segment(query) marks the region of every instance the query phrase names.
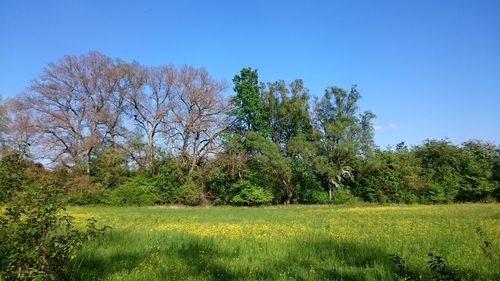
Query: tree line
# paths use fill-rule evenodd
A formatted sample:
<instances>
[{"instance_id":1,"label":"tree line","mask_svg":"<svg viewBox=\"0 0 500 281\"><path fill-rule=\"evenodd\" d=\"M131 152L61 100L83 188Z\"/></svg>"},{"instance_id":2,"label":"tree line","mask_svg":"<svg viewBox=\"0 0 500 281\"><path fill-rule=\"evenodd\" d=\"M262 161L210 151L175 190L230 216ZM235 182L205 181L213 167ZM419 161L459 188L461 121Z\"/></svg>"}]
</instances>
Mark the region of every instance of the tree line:
<instances>
[{"instance_id":1,"label":"tree line","mask_svg":"<svg viewBox=\"0 0 500 281\"><path fill-rule=\"evenodd\" d=\"M0 110L1 152L0 169L1 201L6 201L15 193L37 185L54 186L60 195L70 203L83 204L157 204L178 203L196 205L209 203L243 205L306 203L341 203L359 200L374 202L435 203L498 200L500 196L500 147L494 143L474 140L456 146L447 140L426 140L421 145L408 147L402 142L393 149L380 149L374 145L372 122L376 114L360 109L358 103L361 96L356 86L346 89L329 86L321 96L313 98L302 80L261 83L256 69L244 68L233 79L233 95L227 96L228 83L214 78L203 68L166 65L152 67L110 58L96 51L80 56L66 56L56 62L48 64L18 97L2 102Z\"/></svg>"}]
</instances>

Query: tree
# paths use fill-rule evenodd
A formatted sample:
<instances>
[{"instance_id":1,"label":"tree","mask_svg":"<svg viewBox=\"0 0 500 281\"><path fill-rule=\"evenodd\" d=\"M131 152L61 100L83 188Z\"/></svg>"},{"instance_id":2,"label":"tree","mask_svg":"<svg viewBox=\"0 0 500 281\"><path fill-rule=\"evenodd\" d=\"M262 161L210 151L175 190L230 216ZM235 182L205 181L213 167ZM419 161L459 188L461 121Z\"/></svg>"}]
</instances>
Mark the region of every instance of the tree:
<instances>
[{"instance_id":1,"label":"tree","mask_svg":"<svg viewBox=\"0 0 500 281\"><path fill-rule=\"evenodd\" d=\"M265 106L261 96L257 70L254 70L250 68L244 68L240 71L240 75L236 75L233 79L234 87L233 89L236 94L232 99L232 108L228 113L233 119L233 128L239 132L254 131L266 137L269 135L269 125L266 119Z\"/></svg>"},{"instance_id":2,"label":"tree","mask_svg":"<svg viewBox=\"0 0 500 281\"><path fill-rule=\"evenodd\" d=\"M0 99L0 145L3 147L7 146L6 145L6 132L8 128L7 123L8 125L7 113L7 109L4 102Z\"/></svg>"},{"instance_id":3,"label":"tree","mask_svg":"<svg viewBox=\"0 0 500 281\"><path fill-rule=\"evenodd\" d=\"M298 79L287 85L284 81L279 81L272 83L267 83L267 87L262 87L262 94L266 111L266 118L270 128L270 141L274 142L277 149L277 153L269 153L274 150L269 150L268 157L273 156L275 169L283 164L290 167L286 169L280 168L281 172L280 182L276 187L281 187L279 194L285 204L289 204L297 191L296 185L293 179L301 180L301 176L295 173L309 158L307 157L301 158L296 146L292 147L294 142L295 146L299 142L306 147L309 147L308 142L312 141L312 124L309 112L309 92L304 86L302 80Z\"/></svg>"},{"instance_id":4,"label":"tree","mask_svg":"<svg viewBox=\"0 0 500 281\"><path fill-rule=\"evenodd\" d=\"M309 91L304 86L302 80L297 79L287 86L284 81L279 81L272 83L267 83L267 87L262 88L262 92L264 101L264 106L266 113L266 120L270 127L270 136L271 140L280 146L285 154L287 149L288 143L292 137L302 134L312 135L312 126L309 111Z\"/></svg>"},{"instance_id":5,"label":"tree","mask_svg":"<svg viewBox=\"0 0 500 281\"><path fill-rule=\"evenodd\" d=\"M163 66L152 68L147 68L137 64L132 64L128 66L129 70L129 78L130 84L127 97L127 114L132 120L146 140L146 164L138 163L151 172L157 172L157 167L156 163L157 139L158 135L162 134L165 136L172 130L172 125L168 122L172 111L174 86L178 75L176 69L172 66ZM168 137L166 137L168 143Z\"/></svg>"},{"instance_id":6,"label":"tree","mask_svg":"<svg viewBox=\"0 0 500 281\"><path fill-rule=\"evenodd\" d=\"M278 145L267 139L255 132L252 131L245 134L246 144L247 148L251 153L252 157L251 162L255 169L259 171L266 183L271 186L279 197L277 198L284 198L282 203L289 204L295 191L292 182L292 171L290 158L284 156L280 153L280 149Z\"/></svg>"},{"instance_id":7,"label":"tree","mask_svg":"<svg viewBox=\"0 0 500 281\"><path fill-rule=\"evenodd\" d=\"M371 124L371 120L376 116L372 113L368 112L358 115L359 109L357 103L361 96L354 85L349 92L343 89L336 87L331 87L326 90L324 95L321 99L316 101L314 106L315 120L316 127L320 135L319 139L320 147L320 154L316 161L316 168L319 173L323 175L328 192L330 202L332 199L334 187L339 187L342 181L347 178L352 178L352 164L357 156L361 155L373 142L373 130Z\"/></svg>"},{"instance_id":8,"label":"tree","mask_svg":"<svg viewBox=\"0 0 500 281\"><path fill-rule=\"evenodd\" d=\"M462 152L459 147L453 144L448 140L426 140L423 145L415 147L414 152L416 156L420 161L425 182L428 201L435 202L450 202L454 200L460 187L461 175L460 167Z\"/></svg>"},{"instance_id":9,"label":"tree","mask_svg":"<svg viewBox=\"0 0 500 281\"><path fill-rule=\"evenodd\" d=\"M404 143L400 143L395 150L376 150L371 158L363 162L355 173L357 180L355 184L355 193L363 199L372 202L389 202L406 203L427 202L425 198L425 188L419 160L412 151L408 150Z\"/></svg>"},{"instance_id":10,"label":"tree","mask_svg":"<svg viewBox=\"0 0 500 281\"><path fill-rule=\"evenodd\" d=\"M119 123L121 112L117 107L123 99L123 90L120 86L121 72L117 71L114 62L105 56L95 51L83 56L66 56L58 62L49 64L38 78L33 81L25 94L17 99L21 103L22 113L32 116L32 126L40 136L40 145L45 146L43 158L51 159L53 163L58 163L66 166L83 165L86 172L90 173L91 158L97 147L108 139L113 143L117 134L116 129Z\"/></svg>"},{"instance_id":11,"label":"tree","mask_svg":"<svg viewBox=\"0 0 500 281\"><path fill-rule=\"evenodd\" d=\"M463 143L462 153L460 154L461 164L461 185L456 199L459 201L475 201L486 200L492 197L495 186L495 182L493 178L494 170L494 164L496 159L500 158L500 148L493 143L471 140Z\"/></svg>"},{"instance_id":12,"label":"tree","mask_svg":"<svg viewBox=\"0 0 500 281\"><path fill-rule=\"evenodd\" d=\"M222 95L226 87L225 83L211 78L206 70L202 68L198 69L188 66L183 66L179 71L175 85L174 102L172 108L172 119L173 129L172 138L174 142L179 150L179 157L189 173L193 172L197 166L201 164L206 159L220 150L221 144L220 138L222 133L227 129L228 125L227 115L228 103Z\"/></svg>"}]
</instances>

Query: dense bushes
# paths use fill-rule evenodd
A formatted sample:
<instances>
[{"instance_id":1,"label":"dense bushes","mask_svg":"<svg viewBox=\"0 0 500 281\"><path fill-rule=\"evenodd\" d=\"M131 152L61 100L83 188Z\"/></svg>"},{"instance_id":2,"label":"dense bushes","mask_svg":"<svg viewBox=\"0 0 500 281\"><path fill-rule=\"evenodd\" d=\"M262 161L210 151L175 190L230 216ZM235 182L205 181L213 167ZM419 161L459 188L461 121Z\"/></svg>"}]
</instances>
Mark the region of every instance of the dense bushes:
<instances>
[{"instance_id":1,"label":"dense bushes","mask_svg":"<svg viewBox=\"0 0 500 281\"><path fill-rule=\"evenodd\" d=\"M436 203L482 201L489 201L497 199L494 188L499 186L499 181L494 176L495 171L494 164L500 157L500 149L491 143L475 141L469 141L460 146L456 146L446 140L427 140L423 145L415 147L411 150L403 146L395 150L376 151L373 157L361 165L358 170L355 182L351 185L356 195L367 201L376 202L418 203Z\"/></svg>"},{"instance_id":2,"label":"dense bushes","mask_svg":"<svg viewBox=\"0 0 500 281\"><path fill-rule=\"evenodd\" d=\"M286 195L283 188L278 186L279 174L269 171L280 167L271 163L263 163L267 158L259 157L256 165L230 166L224 155L210 162L205 163L203 167L192 173L186 172L175 158L168 158L158 162L158 171L154 173L126 170L121 162L95 160L96 165L91 176L68 170L60 169L52 171L45 170L42 166L30 162L15 154L10 154L0 160L1 199L5 202L15 194L34 184L41 185L58 191L53 195L71 204L151 205L160 204L177 204L196 205L205 204L224 205L228 204L249 206L282 203ZM349 203L359 200L370 202L391 203L437 203L487 201L498 200L500 192L499 176L500 164L498 147L487 142L470 141L458 146L444 140L429 140L418 146L408 148L401 144L394 150L375 150L370 158L359 158L353 165L351 178L346 179L332 189L332 199L329 199L324 177L303 163L295 166L291 172L293 177L288 188L294 192L291 203L312 204L336 204ZM108 180L116 176L119 180ZM121 168L112 167L121 164Z\"/></svg>"}]
</instances>

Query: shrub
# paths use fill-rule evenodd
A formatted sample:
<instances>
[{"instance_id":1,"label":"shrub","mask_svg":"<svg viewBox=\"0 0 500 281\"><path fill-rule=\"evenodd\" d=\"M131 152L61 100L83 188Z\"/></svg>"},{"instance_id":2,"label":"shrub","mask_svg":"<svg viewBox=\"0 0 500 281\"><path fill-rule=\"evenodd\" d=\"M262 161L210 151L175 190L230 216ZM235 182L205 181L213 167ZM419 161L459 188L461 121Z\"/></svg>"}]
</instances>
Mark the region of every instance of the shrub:
<instances>
[{"instance_id":1,"label":"shrub","mask_svg":"<svg viewBox=\"0 0 500 281\"><path fill-rule=\"evenodd\" d=\"M0 160L0 203L6 202L17 192L21 190L26 179L24 172L26 166L24 162L18 154L11 154L4 157Z\"/></svg>"},{"instance_id":2,"label":"shrub","mask_svg":"<svg viewBox=\"0 0 500 281\"><path fill-rule=\"evenodd\" d=\"M109 203L116 205L152 205L160 202L161 198L157 190L157 188L154 184L150 179L138 176L128 180L128 181L122 184L110 192L109 197Z\"/></svg>"},{"instance_id":3,"label":"shrub","mask_svg":"<svg viewBox=\"0 0 500 281\"><path fill-rule=\"evenodd\" d=\"M352 195L352 194L347 188L343 187L340 187L335 190L333 195L332 202L334 204L341 204L352 203L358 200L357 199L357 198Z\"/></svg>"},{"instance_id":4,"label":"shrub","mask_svg":"<svg viewBox=\"0 0 500 281\"><path fill-rule=\"evenodd\" d=\"M109 191L104 190L100 189L92 192L75 193L71 193L67 194L64 198L67 204L84 205L99 205L110 204L109 197Z\"/></svg>"},{"instance_id":5,"label":"shrub","mask_svg":"<svg viewBox=\"0 0 500 281\"><path fill-rule=\"evenodd\" d=\"M63 208L50 193L45 191L29 194L23 198L16 198L16 203L6 209L5 214L0 217L0 280L61 280L70 260L75 257L75 252L82 247L85 241L91 240L103 234L106 228L97 228L95 219L89 219L85 231L78 230L73 225L71 216L60 216L56 213Z\"/></svg>"},{"instance_id":6,"label":"shrub","mask_svg":"<svg viewBox=\"0 0 500 281\"><path fill-rule=\"evenodd\" d=\"M184 173L180 167L176 164L174 160L165 159L159 166L159 170L158 174L152 175L151 181L154 182L155 186L157 187L160 198L162 204L169 203L169 204L176 203L181 203L183 199L183 192L182 188L186 181L186 177Z\"/></svg>"},{"instance_id":7,"label":"shrub","mask_svg":"<svg viewBox=\"0 0 500 281\"><path fill-rule=\"evenodd\" d=\"M272 202L273 196L272 192L266 190L253 184L247 180L240 180L235 183L235 189L239 189L241 191L237 195L232 198L231 203L237 205L244 205L251 206L268 204Z\"/></svg>"},{"instance_id":8,"label":"shrub","mask_svg":"<svg viewBox=\"0 0 500 281\"><path fill-rule=\"evenodd\" d=\"M203 197L200 189L193 180L194 179L188 178L184 184L180 187L181 196L180 201L181 199L180 203L193 206L202 204L204 198Z\"/></svg>"},{"instance_id":9,"label":"shrub","mask_svg":"<svg viewBox=\"0 0 500 281\"><path fill-rule=\"evenodd\" d=\"M207 186L209 194L211 195L215 205L221 205L230 203L231 198L236 195L232 189L231 180L229 174L221 167L215 167L208 172L207 179Z\"/></svg>"},{"instance_id":10,"label":"shrub","mask_svg":"<svg viewBox=\"0 0 500 281\"><path fill-rule=\"evenodd\" d=\"M328 204L328 193L323 190L305 189L307 190L302 191L300 198L300 203L313 204Z\"/></svg>"}]
</instances>

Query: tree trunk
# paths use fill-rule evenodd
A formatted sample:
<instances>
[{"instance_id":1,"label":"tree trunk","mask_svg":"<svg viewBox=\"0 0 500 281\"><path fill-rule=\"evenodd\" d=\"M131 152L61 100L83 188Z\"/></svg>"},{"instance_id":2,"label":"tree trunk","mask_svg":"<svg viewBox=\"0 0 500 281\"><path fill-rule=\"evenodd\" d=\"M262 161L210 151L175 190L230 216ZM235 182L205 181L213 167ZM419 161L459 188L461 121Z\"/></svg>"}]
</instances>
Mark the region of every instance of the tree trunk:
<instances>
[{"instance_id":1,"label":"tree trunk","mask_svg":"<svg viewBox=\"0 0 500 281\"><path fill-rule=\"evenodd\" d=\"M284 204L287 205L291 203L291 199L293 195L293 193L291 190L287 192L287 196L285 200Z\"/></svg>"},{"instance_id":2,"label":"tree trunk","mask_svg":"<svg viewBox=\"0 0 500 281\"><path fill-rule=\"evenodd\" d=\"M189 173L191 173L193 172L197 165L199 152L199 146L200 142L199 137L200 139L200 133L196 133L194 140L194 142L192 158L191 164L189 169Z\"/></svg>"},{"instance_id":3,"label":"tree trunk","mask_svg":"<svg viewBox=\"0 0 500 281\"><path fill-rule=\"evenodd\" d=\"M148 134L148 162L149 170L154 173L156 172L155 159L155 153L154 138L153 134Z\"/></svg>"},{"instance_id":4,"label":"tree trunk","mask_svg":"<svg viewBox=\"0 0 500 281\"><path fill-rule=\"evenodd\" d=\"M86 154L86 174L90 176L91 170L91 155L92 149L89 149L87 153Z\"/></svg>"},{"instance_id":5,"label":"tree trunk","mask_svg":"<svg viewBox=\"0 0 500 281\"><path fill-rule=\"evenodd\" d=\"M284 203L285 204L287 205L291 203L291 199L293 195L294 191L291 182L291 176L285 181L283 181L286 187L286 192L287 192L286 196L287 196Z\"/></svg>"}]
</instances>

